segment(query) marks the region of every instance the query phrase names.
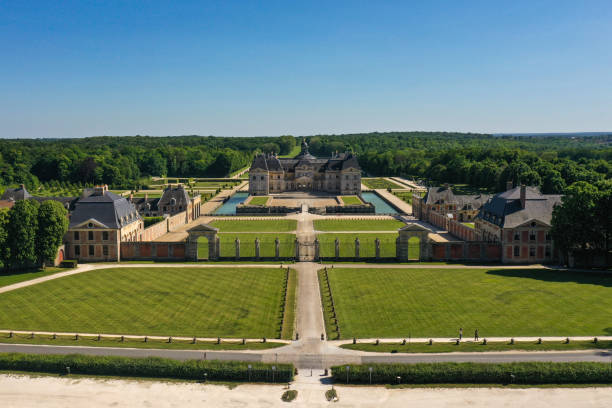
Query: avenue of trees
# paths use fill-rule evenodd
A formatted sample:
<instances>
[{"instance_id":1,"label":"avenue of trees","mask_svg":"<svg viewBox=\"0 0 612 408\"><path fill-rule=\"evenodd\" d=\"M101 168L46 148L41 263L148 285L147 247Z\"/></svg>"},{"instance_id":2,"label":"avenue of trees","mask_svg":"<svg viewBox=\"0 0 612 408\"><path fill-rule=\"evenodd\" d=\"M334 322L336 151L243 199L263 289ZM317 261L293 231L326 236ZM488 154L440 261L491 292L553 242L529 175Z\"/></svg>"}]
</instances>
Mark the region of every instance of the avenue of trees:
<instances>
[{"instance_id":1,"label":"avenue of trees","mask_svg":"<svg viewBox=\"0 0 612 408\"><path fill-rule=\"evenodd\" d=\"M20 200L9 210L0 210L0 262L5 269L16 269L29 268L35 266L45 266L45 262L54 260L58 249L68 228L68 222L67 211L60 202L49 200L39 203L34 200Z\"/></svg>"}]
</instances>

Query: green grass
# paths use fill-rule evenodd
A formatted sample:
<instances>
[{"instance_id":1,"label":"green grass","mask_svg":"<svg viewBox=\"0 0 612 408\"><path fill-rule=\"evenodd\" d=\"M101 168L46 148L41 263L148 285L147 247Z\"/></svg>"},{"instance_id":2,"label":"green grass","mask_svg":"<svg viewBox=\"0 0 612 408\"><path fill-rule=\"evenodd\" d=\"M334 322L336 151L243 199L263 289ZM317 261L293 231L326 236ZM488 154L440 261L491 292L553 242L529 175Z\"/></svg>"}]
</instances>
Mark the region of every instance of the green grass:
<instances>
[{"instance_id":1,"label":"green grass","mask_svg":"<svg viewBox=\"0 0 612 408\"><path fill-rule=\"evenodd\" d=\"M355 257L355 238L359 237L360 245L360 257L364 258L369 257L375 257L375 242L376 238L380 238L380 254L381 258L392 258L396 256L396 243L397 233L325 233L316 235L320 243L320 256L326 258L335 257L335 239L338 238L340 243L340 257L345 258L350 258Z\"/></svg>"},{"instance_id":2,"label":"green grass","mask_svg":"<svg viewBox=\"0 0 612 408\"><path fill-rule=\"evenodd\" d=\"M293 338L296 315L296 304L297 300L296 296L297 280L298 278L297 273L294 269L290 269L287 285L287 295L285 300L284 315L284 319L281 336L282 339L290 340Z\"/></svg>"},{"instance_id":3,"label":"green grass","mask_svg":"<svg viewBox=\"0 0 612 408\"><path fill-rule=\"evenodd\" d=\"M144 198L146 194L147 198L159 198L162 196L162 192L152 192L142 191L141 189L141 191L134 193L134 197L143 198Z\"/></svg>"},{"instance_id":4,"label":"green grass","mask_svg":"<svg viewBox=\"0 0 612 408\"><path fill-rule=\"evenodd\" d=\"M314 228L318 231L392 231L396 232L400 228L406 225L403 222L393 219L374 220L368 219L358 219L354 220L346 219L319 219L314 221Z\"/></svg>"},{"instance_id":5,"label":"green grass","mask_svg":"<svg viewBox=\"0 0 612 408\"><path fill-rule=\"evenodd\" d=\"M265 257L269 258L275 256L275 239L278 238L280 247L279 256L285 258L294 256L295 234L281 233L219 233L220 245L220 257L226 257L235 258L235 240L237 237L240 241L240 257L255 257L255 239L260 238L260 257Z\"/></svg>"},{"instance_id":6,"label":"green grass","mask_svg":"<svg viewBox=\"0 0 612 408\"><path fill-rule=\"evenodd\" d=\"M69 270L65 268L61 268L49 267L43 270L28 271L10 272L0 272L0 287L6 286L25 281L46 276L52 275L56 273Z\"/></svg>"},{"instance_id":7,"label":"green grass","mask_svg":"<svg viewBox=\"0 0 612 408\"><path fill-rule=\"evenodd\" d=\"M362 178L362 184L366 185L369 189L401 189L405 187L403 187L397 184L383 178Z\"/></svg>"},{"instance_id":8,"label":"green grass","mask_svg":"<svg viewBox=\"0 0 612 408\"><path fill-rule=\"evenodd\" d=\"M253 196L249 202L248 201L248 205L254 205L261 206L265 206L269 198L268 196Z\"/></svg>"},{"instance_id":9,"label":"green grass","mask_svg":"<svg viewBox=\"0 0 612 408\"><path fill-rule=\"evenodd\" d=\"M117 268L91 271L0 294L0 327L5 329L22 330L180 336L258 338L263 337L274 338L279 336L279 317L285 272L279 268L243 269L237 268Z\"/></svg>"},{"instance_id":10,"label":"green grass","mask_svg":"<svg viewBox=\"0 0 612 408\"><path fill-rule=\"evenodd\" d=\"M281 347L287 344L270 341L247 342L244 346L241 342L231 342L223 341L219 344L216 342L198 342L193 345L191 341L179 340L173 339L170 344L167 340L153 339L147 339L146 343L143 339L132 339L126 338L123 342L118 338L107 338L103 337L98 341L96 336L81 336L77 339L73 336L57 336L54 340L52 335L37 335L32 339L30 335L18 334L13 334L13 338L9 338L7 334L3 334L0 338L0 343L5 344L55 345L60 346L99 347L116 347L158 349L197 350L258 350Z\"/></svg>"},{"instance_id":11,"label":"green grass","mask_svg":"<svg viewBox=\"0 0 612 408\"><path fill-rule=\"evenodd\" d=\"M293 147L293 148L288 154L284 155L280 155L277 157L284 158L292 158L298 155L301 151L301 145L298 143L297 145Z\"/></svg>"},{"instance_id":12,"label":"green grass","mask_svg":"<svg viewBox=\"0 0 612 408\"><path fill-rule=\"evenodd\" d=\"M356 196L341 196L341 199L345 206L346 205L360 205L364 203Z\"/></svg>"},{"instance_id":13,"label":"green grass","mask_svg":"<svg viewBox=\"0 0 612 408\"><path fill-rule=\"evenodd\" d=\"M490 194L494 192L494 190L485 188L477 187L473 187L467 184L456 184L451 186L453 193L459 195L467 195L486 194Z\"/></svg>"},{"instance_id":14,"label":"green grass","mask_svg":"<svg viewBox=\"0 0 612 408\"><path fill-rule=\"evenodd\" d=\"M234 220L218 220L212 221L209 225L218 229L222 232L289 232L297 230L297 221L295 220L278 219L272 220L242 220L238 219Z\"/></svg>"},{"instance_id":15,"label":"green grass","mask_svg":"<svg viewBox=\"0 0 612 408\"><path fill-rule=\"evenodd\" d=\"M462 224L473 229L475 228L475 223L473 222L463 222Z\"/></svg>"},{"instance_id":16,"label":"green grass","mask_svg":"<svg viewBox=\"0 0 612 408\"><path fill-rule=\"evenodd\" d=\"M605 349L612 349L612 341L599 341L595 343L592 341L573 341L569 343L561 342L543 342L539 344L536 342L516 342L513 345L508 342L489 342L485 345L481 342L463 342L458 345L454 343L445 342L443 343L435 342L431 345L424 343L414 343L402 345L401 343L379 343L379 345L372 343L344 344L339 347L354 350L387 353L436 353L459 352L482 352L505 351L561 351L582 350Z\"/></svg>"},{"instance_id":17,"label":"green grass","mask_svg":"<svg viewBox=\"0 0 612 408\"><path fill-rule=\"evenodd\" d=\"M393 194L404 201L405 202L412 205L412 199L413 193L409 191L405 192L394 192Z\"/></svg>"},{"instance_id":18,"label":"green grass","mask_svg":"<svg viewBox=\"0 0 612 408\"><path fill-rule=\"evenodd\" d=\"M457 337L460 326L468 337L477 327L481 337L505 336L591 336L612 334L612 321L609 314L612 309L612 277L604 275L542 270L432 269L363 269L336 268L328 269L330 282L341 332L344 338L439 337Z\"/></svg>"}]
</instances>

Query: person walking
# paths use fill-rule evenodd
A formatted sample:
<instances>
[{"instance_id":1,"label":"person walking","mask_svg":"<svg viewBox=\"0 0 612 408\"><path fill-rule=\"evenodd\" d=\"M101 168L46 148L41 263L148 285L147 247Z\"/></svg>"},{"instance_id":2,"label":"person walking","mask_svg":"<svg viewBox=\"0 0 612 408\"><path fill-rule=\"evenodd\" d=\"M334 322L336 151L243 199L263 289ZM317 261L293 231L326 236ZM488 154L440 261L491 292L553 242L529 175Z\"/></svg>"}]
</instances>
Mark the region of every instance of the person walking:
<instances>
[{"instance_id":1,"label":"person walking","mask_svg":"<svg viewBox=\"0 0 612 408\"><path fill-rule=\"evenodd\" d=\"M462 338L462 333L463 331L461 327L459 330L459 340L463 339Z\"/></svg>"},{"instance_id":2,"label":"person walking","mask_svg":"<svg viewBox=\"0 0 612 408\"><path fill-rule=\"evenodd\" d=\"M476 329L474 335L474 340L477 341L479 340L479 334L478 329Z\"/></svg>"}]
</instances>

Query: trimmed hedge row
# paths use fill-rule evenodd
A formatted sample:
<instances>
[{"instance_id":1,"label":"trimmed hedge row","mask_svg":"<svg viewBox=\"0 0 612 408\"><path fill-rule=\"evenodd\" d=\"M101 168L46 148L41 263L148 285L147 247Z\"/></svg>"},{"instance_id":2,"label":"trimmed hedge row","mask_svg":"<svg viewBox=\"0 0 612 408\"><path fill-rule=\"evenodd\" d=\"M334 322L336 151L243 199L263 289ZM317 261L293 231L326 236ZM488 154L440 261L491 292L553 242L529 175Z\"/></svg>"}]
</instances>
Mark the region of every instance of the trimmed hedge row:
<instances>
[{"instance_id":1,"label":"trimmed hedge row","mask_svg":"<svg viewBox=\"0 0 612 408\"><path fill-rule=\"evenodd\" d=\"M65 355L45 355L14 353L0 353L0 370L9 370L54 373L63 374L67 373L66 367L70 367L70 374L84 374L139 377L157 377L196 380L203 380L206 372L206 379L220 381L261 382L270 382L285 383L293 380L294 368L293 364L276 364L276 369L273 374L272 364L211 360L192 360L180 361L156 357L136 358L109 356L91 356L75 354ZM253 366L251 370L247 369L249 364Z\"/></svg>"},{"instance_id":2,"label":"trimmed hedge row","mask_svg":"<svg viewBox=\"0 0 612 408\"><path fill-rule=\"evenodd\" d=\"M502 384L514 383L521 384L612 384L612 365L608 363L586 362L558 363L548 362L520 362L516 363L434 363L349 365L348 376L348 382L352 384L370 384L369 368L372 367L371 380L373 384L433 384L437 383ZM332 367L332 374L335 381L341 383L347 383L347 374L346 365Z\"/></svg>"}]
</instances>

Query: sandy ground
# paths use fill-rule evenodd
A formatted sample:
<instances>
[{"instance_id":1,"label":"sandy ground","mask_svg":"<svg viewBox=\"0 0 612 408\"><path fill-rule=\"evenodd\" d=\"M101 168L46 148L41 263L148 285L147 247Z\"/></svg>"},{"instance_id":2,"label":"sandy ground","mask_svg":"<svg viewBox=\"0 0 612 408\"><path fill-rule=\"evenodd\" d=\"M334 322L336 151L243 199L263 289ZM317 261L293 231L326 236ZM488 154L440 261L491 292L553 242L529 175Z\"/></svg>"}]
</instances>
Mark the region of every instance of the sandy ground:
<instances>
[{"instance_id":1,"label":"sandy ground","mask_svg":"<svg viewBox=\"0 0 612 408\"><path fill-rule=\"evenodd\" d=\"M279 385L242 385L232 389L223 386L165 382L58 378L54 377L31 377L19 375L0 375L0 403L2 407L44 407L48 408L78 406L95 408L100 407L259 407L289 406L280 399L285 387ZM336 387L340 401L333 405L340 407L464 407L556 407L609 407L612 403L612 388L542 389L488 389L484 388L466 389L413 389L389 390L382 387ZM291 387L298 390L298 397L290 406L305 407L321 407L331 405L325 400L324 393L330 386L305 381Z\"/></svg>"}]
</instances>

